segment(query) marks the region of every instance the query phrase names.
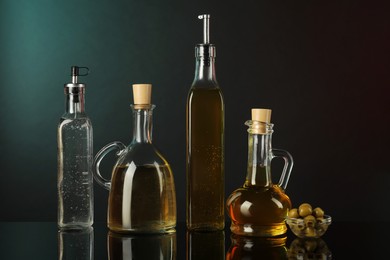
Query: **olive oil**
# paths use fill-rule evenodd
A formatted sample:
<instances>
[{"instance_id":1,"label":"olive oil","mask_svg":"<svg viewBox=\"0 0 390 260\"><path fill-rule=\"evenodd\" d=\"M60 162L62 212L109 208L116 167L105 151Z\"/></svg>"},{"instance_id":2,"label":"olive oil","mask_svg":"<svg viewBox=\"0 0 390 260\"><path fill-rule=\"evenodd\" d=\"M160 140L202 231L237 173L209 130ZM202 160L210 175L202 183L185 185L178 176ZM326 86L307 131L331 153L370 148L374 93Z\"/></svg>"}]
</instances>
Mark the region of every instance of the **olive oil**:
<instances>
[{"instance_id":1,"label":"olive oil","mask_svg":"<svg viewBox=\"0 0 390 260\"><path fill-rule=\"evenodd\" d=\"M198 17L204 21L204 43L197 45L195 49L196 63L195 77L188 95L186 110L186 169L187 175L186 200L186 216L187 228L190 230L220 230L224 229L224 202L225 198L224 187L224 103L222 93L216 78L215 67L215 57L216 55L215 46L209 43L209 21L210 15L206 14Z\"/></svg>"},{"instance_id":2,"label":"olive oil","mask_svg":"<svg viewBox=\"0 0 390 260\"><path fill-rule=\"evenodd\" d=\"M187 196L189 208L188 209L187 220L190 229L224 229L224 173L223 154L224 146L223 133L224 125L223 114L224 116L222 95L219 88L193 88L190 92L187 110L188 118L188 133L187 148L188 154L187 169L188 173L187 178Z\"/></svg>"},{"instance_id":3,"label":"olive oil","mask_svg":"<svg viewBox=\"0 0 390 260\"><path fill-rule=\"evenodd\" d=\"M257 236L270 237L277 236L286 233L287 229L284 221L291 206L290 199L278 185L265 186L249 185L244 184L244 186L234 191L230 196L227 202L229 214L232 220L231 231L236 234L245 235L253 233ZM260 168L257 173L265 175L265 168Z\"/></svg>"},{"instance_id":4,"label":"olive oil","mask_svg":"<svg viewBox=\"0 0 390 260\"><path fill-rule=\"evenodd\" d=\"M117 166L113 173L108 208L108 225L111 230L118 231L128 230L129 231L135 230L145 232L157 230L165 230L176 227L176 203L174 194L175 190L173 176L169 165L161 165L157 166L151 165L135 166L133 163L128 166Z\"/></svg>"}]
</instances>

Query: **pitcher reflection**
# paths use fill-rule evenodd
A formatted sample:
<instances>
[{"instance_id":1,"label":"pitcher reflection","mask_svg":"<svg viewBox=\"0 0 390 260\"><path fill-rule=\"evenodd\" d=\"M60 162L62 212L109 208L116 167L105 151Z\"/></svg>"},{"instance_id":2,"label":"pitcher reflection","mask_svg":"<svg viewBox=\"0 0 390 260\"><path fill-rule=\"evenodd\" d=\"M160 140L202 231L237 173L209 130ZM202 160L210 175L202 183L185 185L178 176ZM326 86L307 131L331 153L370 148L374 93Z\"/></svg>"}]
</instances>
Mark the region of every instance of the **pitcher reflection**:
<instances>
[{"instance_id":1,"label":"pitcher reflection","mask_svg":"<svg viewBox=\"0 0 390 260\"><path fill-rule=\"evenodd\" d=\"M256 237L242 236L231 234L231 245L227 253L226 260L239 260L244 259L248 260L253 259L260 259L275 260L288 259L286 244L287 236L275 238Z\"/></svg>"},{"instance_id":2,"label":"pitcher reflection","mask_svg":"<svg viewBox=\"0 0 390 260\"><path fill-rule=\"evenodd\" d=\"M94 249L94 232L92 227L79 230L62 230L58 231L58 260L73 260L75 259L80 260L91 260L95 258L93 253Z\"/></svg>"},{"instance_id":3,"label":"pitcher reflection","mask_svg":"<svg viewBox=\"0 0 390 260\"><path fill-rule=\"evenodd\" d=\"M186 260L225 260L225 236L224 231L213 231L209 232L191 231L187 231L186 238Z\"/></svg>"},{"instance_id":4,"label":"pitcher reflection","mask_svg":"<svg viewBox=\"0 0 390 260\"><path fill-rule=\"evenodd\" d=\"M176 234L175 232L163 234L149 234L131 235L121 234L109 231L107 236L108 244L108 260L130 260L134 259L138 260L151 260L155 259L162 260L172 260L176 259Z\"/></svg>"}]
</instances>

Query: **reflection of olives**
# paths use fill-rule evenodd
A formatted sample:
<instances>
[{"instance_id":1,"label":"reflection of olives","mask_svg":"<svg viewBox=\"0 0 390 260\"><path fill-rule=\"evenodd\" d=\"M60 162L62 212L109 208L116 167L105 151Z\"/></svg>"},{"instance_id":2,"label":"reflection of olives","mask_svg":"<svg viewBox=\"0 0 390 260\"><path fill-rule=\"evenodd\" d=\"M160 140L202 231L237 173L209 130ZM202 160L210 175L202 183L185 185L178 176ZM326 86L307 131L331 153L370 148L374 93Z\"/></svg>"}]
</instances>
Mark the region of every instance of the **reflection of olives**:
<instances>
[{"instance_id":1,"label":"reflection of olives","mask_svg":"<svg viewBox=\"0 0 390 260\"><path fill-rule=\"evenodd\" d=\"M326 244L322 239L318 238L296 238L291 244L288 250L288 259L332 259L332 254Z\"/></svg>"},{"instance_id":2,"label":"reflection of olives","mask_svg":"<svg viewBox=\"0 0 390 260\"><path fill-rule=\"evenodd\" d=\"M312 209L311 205L307 203L304 203L300 205L298 209L298 212L301 217L305 217L312 214Z\"/></svg>"}]
</instances>

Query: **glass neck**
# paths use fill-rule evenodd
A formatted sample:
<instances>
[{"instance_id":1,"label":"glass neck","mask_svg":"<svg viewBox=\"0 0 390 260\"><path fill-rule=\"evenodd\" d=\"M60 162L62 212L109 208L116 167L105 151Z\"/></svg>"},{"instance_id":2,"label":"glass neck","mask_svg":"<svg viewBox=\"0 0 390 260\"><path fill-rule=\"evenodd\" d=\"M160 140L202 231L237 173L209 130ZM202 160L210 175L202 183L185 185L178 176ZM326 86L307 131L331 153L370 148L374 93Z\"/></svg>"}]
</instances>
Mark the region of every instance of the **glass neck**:
<instances>
[{"instance_id":1,"label":"glass neck","mask_svg":"<svg viewBox=\"0 0 390 260\"><path fill-rule=\"evenodd\" d=\"M272 185L271 174L271 144L272 133L262 134L257 134L249 133L248 138L248 162L247 175L246 180L244 186L252 186L267 187Z\"/></svg>"},{"instance_id":2,"label":"glass neck","mask_svg":"<svg viewBox=\"0 0 390 260\"><path fill-rule=\"evenodd\" d=\"M65 101L66 106L65 107L65 112L70 114L81 113L85 113L85 105L84 94L82 93L78 93L80 94L66 94Z\"/></svg>"},{"instance_id":3,"label":"glass neck","mask_svg":"<svg viewBox=\"0 0 390 260\"><path fill-rule=\"evenodd\" d=\"M196 67L195 72L194 83L198 81L213 82L217 84L215 69L215 58L213 57L209 57L200 56L196 57Z\"/></svg>"},{"instance_id":4,"label":"glass neck","mask_svg":"<svg viewBox=\"0 0 390 260\"><path fill-rule=\"evenodd\" d=\"M156 106L152 105L146 108L138 108L132 105L133 115L133 138L132 143L152 143L152 111L155 107Z\"/></svg>"}]
</instances>

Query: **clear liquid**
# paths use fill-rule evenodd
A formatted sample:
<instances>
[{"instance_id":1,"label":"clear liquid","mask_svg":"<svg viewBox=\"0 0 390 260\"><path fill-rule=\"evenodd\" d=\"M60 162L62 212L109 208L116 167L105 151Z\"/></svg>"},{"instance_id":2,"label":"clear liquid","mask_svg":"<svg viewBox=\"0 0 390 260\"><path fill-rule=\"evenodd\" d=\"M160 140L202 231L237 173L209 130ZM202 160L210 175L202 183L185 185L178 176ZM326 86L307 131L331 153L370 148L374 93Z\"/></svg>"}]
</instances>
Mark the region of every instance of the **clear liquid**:
<instances>
[{"instance_id":1,"label":"clear liquid","mask_svg":"<svg viewBox=\"0 0 390 260\"><path fill-rule=\"evenodd\" d=\"M75 229L92 226L93 222L93 186L92 163L93 158L92 143L92 126L90 120L86 118L66 119L62 118L58 128L58 207L58 226L61 228L75 228Z\"/></svg>"},{"instance_id":2,"label":"clear liquid","mask_svg":"<svg viewBox=\"0 0 390 260\"><path fill-rule=\"evenodd\" d=\"M176 226L176 201L173 175L169 165L148 165L136 166L132 163L124 166L117 166L114 170L112 177L108 206L108 225L109 229L119 232L140 232L163 233L168 231Z\"/></svg>"},{"instance_id":3,"label":"clear liquid","mask_svg":"<svg viewBox=\"0 0 390 260\"><path fill-rule=\"evenodd\" d=\"M191 230L195 229L202 230L222 230L224 227L224 140L224 111L222 95L219 88L191 88L187 104L187 228Z\"/></svg>"}]
</instances>

